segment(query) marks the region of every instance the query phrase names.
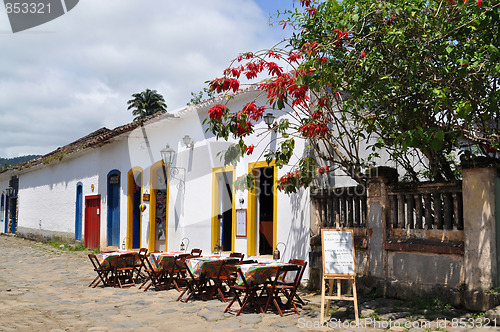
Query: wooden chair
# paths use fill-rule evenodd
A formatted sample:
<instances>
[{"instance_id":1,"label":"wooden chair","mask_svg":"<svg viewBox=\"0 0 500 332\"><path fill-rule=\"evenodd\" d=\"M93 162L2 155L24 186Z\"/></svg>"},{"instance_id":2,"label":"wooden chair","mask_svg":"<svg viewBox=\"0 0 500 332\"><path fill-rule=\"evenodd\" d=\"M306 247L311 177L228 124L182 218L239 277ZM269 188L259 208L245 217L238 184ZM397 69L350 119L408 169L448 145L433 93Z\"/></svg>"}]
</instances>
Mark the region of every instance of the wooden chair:
<instances>
[{"instance_id":1,"label":"wooden chair","mask_svg":"<svg viewBox=\"0 0 500 332\"><path fill-rule=\"evenodd\" d=\"M239 258L232 259L227 259L223 261L218 272L216 277L211 279L214 284L210 292L209 299L212 299L216 291L223 303L230 298L227 293L230 291L229 281L230 275L226 274L224 267L227 265L235 265L239 263Z\"/></svg>"},{"instance_id":2,"label":"wooden chair","mask_svg":"<svg viewBox=\"0 0 500 332\"><path fill-rule=\"evenodd\" d=\"M110 270L111 269L103 269L100 263L95 254L88 254L88 256L94 268L94 270L97 274L97 275L94 280L90 283L88 287L90 287L94 288L101 282L102 282L104 286L109 286L110 282L109 283L108 277Z\"/></svg>"},{"instance_id":3,"label":"wooden chair","mask_svg":"<svg viewBox=\"0 0 500 332\"><path fill-rule=\"evenodd\" d=\"M252 304L255 309L259 314L264 312L262 308L259 304L257 300L257 291L260 287L257 285L250 285L246 280L243 273L240 268L232 265L225 265L224 267L226 276L229 276L227 280L231 290L233 293L233 298L225 309L224 313L228 312L232 312L236 313L236 316L239 316L248 303ZM236 300L240 306L238 310L230 308ZM242 285L238 285L236 281L239 275L242 281ZM243 299L239 298L243 295Z\"/></svg>"},{"instance_id":4,"label":"wooden chair","mask_svg":"<svg viewBox=\"0 0 500 332\"><path fill-rule=\"evenodd\" d=\"M283 313L290 312L300 313L294 302L294 299L299 281L301 267L297 265L285 265L280 267L271 285L266 286L268 297L264 311L267 312L272 301L272 303L282 317ZM288 274L293 274L295 277L292 284L285 284L279 283L279 280L284 280L284 277ZM285 295L286 301L284 304L280 297L280 293Z\"/></svg>"},{"instance_id":5,"label":"wooden chair","mask_svg":"<svg viewBox=\"0 0 500 332\"><path fill-rule=\"evenodd\" d=\"M144 260L144 264L145 266L144 271L147 275L146 279L138 289L142 289L144 286L144 291L147 291L153 285L155 289L164 290L164 288L162 283L164 279L165 275L165 271L162 269L157 267L156 262L151 262L155 260L153 256L147 256Z\"/></svg>"},{"instance_id":6,"label":"wooden chair","mask_svg":"<svg viewBox=\"0 0 500 332\"><path fill-rule=\"evenodd\" d=\"M138 259L134 267L135 268L136 280L137 283L140 280L144 280L147 278L147 274L143 273L143 268L145 268L145 261L143 260L147 259L148 255L148 249L146 248L140 248L138 254Z\"/></svg>"},{"instance_id":7,"label":"wooden chair","mask_svg":"<svg viewBox=\"0 0 500 332\"><path fill-rule=\"evenodd\" d=\"M278 284L285 285L292 285L295 281L296 280L297 282L296 287L297 291L300 284L301 280L308 262L298 259L291 259L290 258L289 263L290 264L296 265L301 267L297 281L294 275L290 279L290 274L286 275L283 276L283 280L278 280ZM296 291L295 296L295 298L300 304L305 305L305 303L300 297ZM286 289L284 289L283 292L286 292Z\"/></svg>"},{"instance_id":8,"label":"wooden chair","mask_svg":"<svg viewBox=\"0 0 500 332\"><path fill-rule=\"evenodd\" d=\"M185 271L185 276L181 276L180 280L185 283L186 286L179 296L176 301L186 302L193 297L197 295L200 295L204 302L208 300L205 296L205 286L206 280L202 277L195 277L192 272L187 265L185 259L183 260L176 260L175 263L179 271ZM187 293L187 298L183 299L183 295Z\"/></svg>"},{"instance_id":9,"label":"wooden chair","mask_svg":"<svg viewBox=\"0 0 500 332\"><path fill-rule=\"evenodd\" d=\"M243 253L233 252L234 253L230 253L229 257L239 258L240 262L243 261L245 255Z\"/></svg>"},{"instance_id":10,"label":"wooden chair","mask_svg":"<svg viewBox=\"0 0 500 332\"><path fill-rule=\"evenodd\" d=\"M179 254L174 260L171 265L165 271L165 277L167 280L165 288L169 289L171 284L179 292L181 292L181 288L185 288L186 286L182 281L186 274L185 269L181 269L179 266L183 264L176 264L176 261L183 261L192 256L189 254Z\"/></svg>"},{"instance_id":11,"label":"wooden chair","mask_svg":"<svg viewBox=\"0 0 500 332\"><path fill-rule=\"evenodd\" d=\"M191 254L193 257L200 257L202 253L202 250L197 248L193 248L195 249L192 249Z\"/></svg>"},{"instance_id":12,"label":"wooden chair","mask_svg":"<svg viewBox=\"0 0 500 332\"><path fill-rule=\"evenodd\" d=\"M112 286L117 287L123 288L125 286L131 286L135 285L134 276L136 260L137 255L133 254L124 254L116 257L116 259L110 262L112 269L112 275L110 279Z\"/></svg>"}]
</instances>

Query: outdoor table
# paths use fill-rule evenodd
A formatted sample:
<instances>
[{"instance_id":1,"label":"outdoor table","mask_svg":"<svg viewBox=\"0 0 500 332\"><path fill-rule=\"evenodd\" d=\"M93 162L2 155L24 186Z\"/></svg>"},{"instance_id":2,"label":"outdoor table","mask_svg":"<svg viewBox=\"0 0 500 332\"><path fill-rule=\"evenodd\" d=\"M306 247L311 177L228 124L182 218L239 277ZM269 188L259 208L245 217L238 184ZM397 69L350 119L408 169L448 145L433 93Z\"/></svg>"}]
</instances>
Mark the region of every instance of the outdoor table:
<instances>
[{"instance_id":1,"label":"outdoor table","mask_svg":"<svg viewBox=\"0 0 500 332\"><path fill-rule=\"evenodd\" d=\"M211 278L217 275L221 266L223 261L231 259L235 259L231 257L213 256L202 256L204 257L199 257L187 259L186 262L194 277L198 278L199 277Z\"/></svg>"},{"instance_id":2,"label":"outdoor table","mask_svg":"<svg viewBox=\"0 0 500 332\"><path fill-rule=\"evenodd\" d=\"M113 252L98 254L96 256L100 263L103 269L110 269L113 265L112 263L116 261L119 256L126 254L133 254L137 257L135 257L136 261L139 260L138 252L132 251L115 251L117 252ZM127 262L127 266L131 265L134 263L132 262Z\"/></svg>"},{"instance_id":3,"label":"outdoor table","mask_svg":"<svg viewBox=\"0 0 500 332\"><path fill-rule=\"evenodd\" d=\"M150 257L152 257L151 263L155 265L156 268L170 269L173 268L175 259L179 257L181 255L186 253L184 252L156 252L150 254Z\"/></svg>"},{"instance_id":4,"label":"outdoor table","mask_svg":"<svg viewBox=\"0 0 500 332\"><path fill-rule=\"evenodd\" d=\"M283 266L289 263L271 262L273 263L261 263L251 264L235 265L240 268L247 282L254 285L263 284L278 271L279 267ZM236 284L243 285L243 280L239 274L236 280Z\"/></svg>"}]
</instances>

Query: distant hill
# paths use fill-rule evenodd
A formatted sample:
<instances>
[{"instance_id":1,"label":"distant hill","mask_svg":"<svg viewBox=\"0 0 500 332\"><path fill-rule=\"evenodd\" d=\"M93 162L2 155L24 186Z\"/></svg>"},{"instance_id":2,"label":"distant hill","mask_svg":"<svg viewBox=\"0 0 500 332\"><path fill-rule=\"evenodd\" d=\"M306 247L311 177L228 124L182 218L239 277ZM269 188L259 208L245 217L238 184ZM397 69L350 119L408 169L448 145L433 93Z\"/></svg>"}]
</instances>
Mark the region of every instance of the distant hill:
<instances>
[{"instance_id":1,"label":"distant hill","mask_svg":"<svg viewBox=\"0 0 500 332\"><path fill-rule=\"evenodd\" d=\"M40 156L41 155L25 155L27 156L23 156L11 158L0 158L0 171L8 166L18 165L16 164L22 163L26 161L31 160Z\"/></svg>"}]
</instances>

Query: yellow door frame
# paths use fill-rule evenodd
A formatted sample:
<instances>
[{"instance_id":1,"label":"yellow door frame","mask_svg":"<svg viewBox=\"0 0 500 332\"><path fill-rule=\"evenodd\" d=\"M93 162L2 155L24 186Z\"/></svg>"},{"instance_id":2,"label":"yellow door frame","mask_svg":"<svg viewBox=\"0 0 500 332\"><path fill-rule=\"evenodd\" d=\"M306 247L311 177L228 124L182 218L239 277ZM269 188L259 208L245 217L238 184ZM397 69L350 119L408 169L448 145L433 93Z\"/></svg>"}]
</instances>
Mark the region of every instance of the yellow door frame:
<instances>
[{"instance_id":1,"label":"yellow door frame","mask_svg":"<svg viewBox=\"0 0 500 332\"><path fill-rule=\"evenodd\" d=\"M213 168L212 175L212 211L211 234L211 248L214 248L217 243L218 245L219 231L219 221L218 217L219 211L219 183L217 178L218 174L226 172L232 172L233 177L232 180L234 183L235 179L235 171L234 166L227 166L225 167L219 167ZM235 241L236 222L235 205L235 192L233 187L232 194L232 232L231 247L231 251L234 251Z\"/></svg>"},{"instance_id":2,"label":"yellow door frame","mask_svg":"<svg viewBox=\"0 0 500 332\"><path fill-rule=\"evenodd\" d=\"M257 188L255 185L253 190L248 192L248 200L247 198L248 205L247 218L248 216L247 225L247 255L255 256L257 253L256 247L257 229L256 213L257 201L256 203L257 195ZM273 177L273 248L276 248L277 242L277 186L278 170L275 164L275 160L272 160L269 164L265 161L260 161L248 164L248 173L257 176L257 168L273 167L274 172Z\"/></svg>"},{"instance_id":3,"label":"yellow door frame","mask_svg":"<svg viewBox=\"0 0 500 332\"><path fill-rule=\"evenodd\" d=\"M165 170L166 175L167 179L166 184L166 207L165 216L166 220L165 231L165 239L167 251L168 251L168 220L169 198L169 187L168 185L170 181L170 168L165 168L165 165L163 161L159 161L151 166L150 173L150 194L149 226L148 251L155 251L156 243L156 207L157 197L156 178L158 170L161 169Z\"/></svg>"},{"instance_id":4,"label":"yellow door frame","mask_svg":"<svg viewBox=\"0 0 500 332\"><path fill-rule=\"evenodd\" d=\"M128 171L127 178L127 224L126 249L132 249L133 245L133 202L135 186L135 174L139 173L140 177L141 185L141 203L142 203L143 174L143 169L137 166L132 168ZM140 229L139 233L141 246L142 248L142 212L140 215Z\"/></svg>"}]
</instances>

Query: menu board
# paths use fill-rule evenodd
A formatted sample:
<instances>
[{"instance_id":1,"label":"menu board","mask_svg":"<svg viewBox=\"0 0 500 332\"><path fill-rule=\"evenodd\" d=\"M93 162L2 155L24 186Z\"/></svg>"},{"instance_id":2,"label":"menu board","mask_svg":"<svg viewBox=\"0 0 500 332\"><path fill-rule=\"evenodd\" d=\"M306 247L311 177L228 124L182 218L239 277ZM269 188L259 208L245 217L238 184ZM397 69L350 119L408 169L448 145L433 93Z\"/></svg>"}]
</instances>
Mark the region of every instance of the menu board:
<instances>
[{"instance_id":1,"label":"menu board","mask_svg":"<svg viewBox=\"0 0 500 332\"><path fill-rule=\"evenodd\" d=\"M246 237L246 209L237 209L236 212L236 237Z\"/></svg>"},{"instance_id":2,"label":"menu board","mask_svg":"<svg viewBox=\"0 0 500 332\"><path fill-rule=\"evenodd\" d=\"M352 230L344 230L322 229L322 245L323 267L323 272L325 276L330 275L355 275L355 258L353 240L353 234Z\"/></svg>"}]
</instances>

